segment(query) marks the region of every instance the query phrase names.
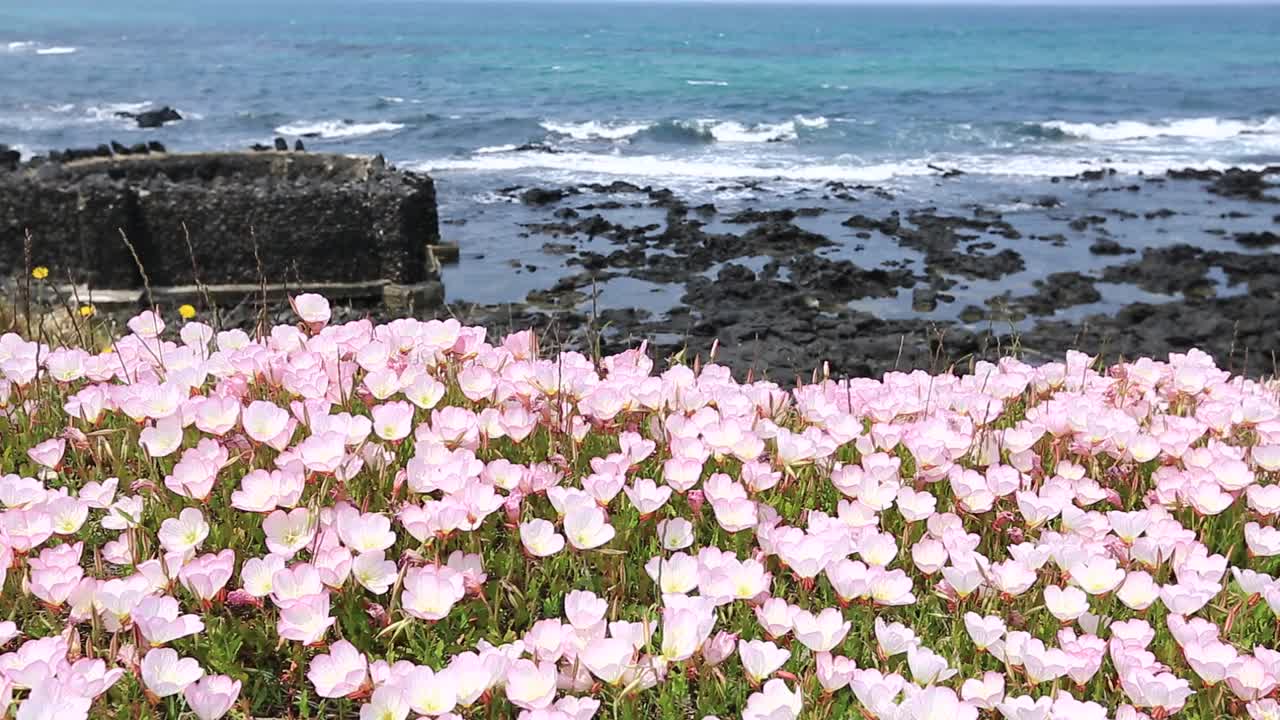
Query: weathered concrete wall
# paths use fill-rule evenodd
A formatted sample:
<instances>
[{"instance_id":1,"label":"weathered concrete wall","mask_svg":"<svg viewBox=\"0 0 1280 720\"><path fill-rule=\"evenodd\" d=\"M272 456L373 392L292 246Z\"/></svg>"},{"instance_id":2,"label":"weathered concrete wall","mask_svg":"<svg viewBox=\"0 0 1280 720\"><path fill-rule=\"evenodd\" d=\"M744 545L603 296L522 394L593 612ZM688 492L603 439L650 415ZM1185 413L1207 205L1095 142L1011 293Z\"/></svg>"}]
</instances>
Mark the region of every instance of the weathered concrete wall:
<instances>
[{"instance_id":1,"label":"weathered concrete wall","mask_svg":"<svg viewBox=\"0 0 1280 720\"><path fill-rule=\"evenodd\" d=\"M101 289L141 288L142 279L120 232L125 233L136 250L152 286L184 286L196 283L183 227L189 234L200 281L206 284L256 284L259 280L254 241L268 283L366 283L380 281L410 286L436 278L425 248L440 242L434 186L429 177L388 169L380 159L288 152L157 154L27 164L10 171L0 170L0 275L22 270L24 235L31 232L33 265L47 265L55 278Z\"/></svg>"}]
</instances>

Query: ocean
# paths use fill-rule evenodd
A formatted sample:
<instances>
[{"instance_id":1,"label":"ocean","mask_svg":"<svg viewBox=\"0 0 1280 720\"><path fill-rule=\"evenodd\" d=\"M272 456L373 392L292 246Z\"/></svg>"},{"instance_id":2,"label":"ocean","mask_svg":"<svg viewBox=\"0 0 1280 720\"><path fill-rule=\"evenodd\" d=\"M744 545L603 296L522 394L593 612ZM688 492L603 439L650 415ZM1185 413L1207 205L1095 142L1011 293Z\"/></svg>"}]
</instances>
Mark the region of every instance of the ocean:
<instances>
[{"instance_id":1,"label":"ocean","mask_svg":"<svg viewBox=\"0 0 1280 720\"><path fill-rule=\"evenodd\" d=\"M515 231L528 217L498 189L516 185L551 186L618 179L673 189L693 201L771 203L829 181L876 184L932 202L996 202L1046 189L1050 178L1108 165L1123 175L1186 167L1263 166L1280 160L1280 7L931 7L621 3L440 3L411 0L223 0L216 3L62 0L0 4L0 139L29 155L59 148L155 139L176 150L243 148L281 136L319 151L383 155L401 167L429 172L438 182L447 237L463 244L465 258L520 262L527 249ZM473 266L449 297L490 302L522 299L527 287ZM115 112L174 106L185 119L156 130L139 130ZM969 177L962 190L935 190L940 169L959 169ZM773 200L759 198L743 180L768 182Z\"/></svg>"}]
</instances>

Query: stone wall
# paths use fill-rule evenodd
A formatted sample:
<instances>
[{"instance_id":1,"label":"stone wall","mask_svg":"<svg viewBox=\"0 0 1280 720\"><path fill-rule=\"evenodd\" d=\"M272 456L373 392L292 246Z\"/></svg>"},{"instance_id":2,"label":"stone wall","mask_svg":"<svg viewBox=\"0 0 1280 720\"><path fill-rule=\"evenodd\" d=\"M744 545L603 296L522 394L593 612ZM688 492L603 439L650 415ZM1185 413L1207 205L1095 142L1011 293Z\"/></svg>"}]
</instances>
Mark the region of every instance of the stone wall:
<instances>
[{"instance_id":1,"label":"stone wall","mask_svg":"<svg viewBox=\"0 0 1280 720\"><path fill-rule=\"evenodd\" d=\"M29 163L0 173L0 276L22 271L25 233L32 236L32 264L48 266L54 279L103 290L141 289L142 277L121 233L129 238L153 287L194 286L193 255L200 281L208 285L257 285L260 279L254 244L267 282L297 286L347 284L376 288L379 282L412 287L437 280L426 247L440 242L434 185L428 177L387 168L382 160L323 154L280 152L154 154Z\"/></svg>"}]
</instances>

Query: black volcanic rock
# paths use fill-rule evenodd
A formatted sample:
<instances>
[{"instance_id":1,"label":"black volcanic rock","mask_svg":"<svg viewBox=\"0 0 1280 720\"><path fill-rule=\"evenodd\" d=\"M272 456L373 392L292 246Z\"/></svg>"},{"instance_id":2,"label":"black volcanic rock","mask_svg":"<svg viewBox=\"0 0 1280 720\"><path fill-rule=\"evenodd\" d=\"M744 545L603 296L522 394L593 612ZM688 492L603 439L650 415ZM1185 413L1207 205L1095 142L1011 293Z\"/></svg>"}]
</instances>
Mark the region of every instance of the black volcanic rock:
<instances>
[{"instance_id":1,"label":"black volcanic rock","mask_svg":"<svg viewBox=\"0 0 1280 720\"><path fill-rule=\"evenodd\" d=\"M122 111L116 113L117 117L133 119L139 128L158 128L167 123L182 120L183 116L171 107L166 105L159 109L145 111L137 113Z\"/></svg>"}]
</instances>

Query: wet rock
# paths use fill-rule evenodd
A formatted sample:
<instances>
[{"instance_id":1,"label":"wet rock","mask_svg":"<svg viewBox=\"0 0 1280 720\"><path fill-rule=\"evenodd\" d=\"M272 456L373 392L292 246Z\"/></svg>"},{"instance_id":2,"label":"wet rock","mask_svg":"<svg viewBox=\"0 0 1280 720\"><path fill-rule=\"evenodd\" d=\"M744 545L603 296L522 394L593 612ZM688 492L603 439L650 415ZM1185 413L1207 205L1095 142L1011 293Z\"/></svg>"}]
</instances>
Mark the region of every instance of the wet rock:
<instances>
[{"instance_id":1,"label":"wet rock","mask_svg":"<svg viewBox=\"0 0 1280 720\"><path fill-rule=\"evenodd\" d=\"M758 225L742 235L740 239L744 246L757 250L757 254L797 254L803 252L810 252L818 248L833 245L831 240L822 235L805 230L789 222L777 221L770 221Z\"/></svg>"},{"instance_id":2,"label":"wet rock","mask_svg":"<svg viewBox=\"0 0 1280 720\"><path fill-rule=\"evenodd\" d=\"M288 151L289 147L287 141L282 137L276 137L274 140L274 149L281 152Z\"/></svg>"},{"instance_id":3,"label":"wet rock","mask_svg":"<svg viewBox=\"0 0 1280 720\"><path fill-rule=\"evenodd\" d=\"M1139 259L1125 265L1106 267L1103 272L1103 279L1108 282L1134 285L1149 292L1167 295L1194 293L1197 287L1211 284L1206 275L1210 266L1200 248L1185 244L1145 249Z\"/></svg>"},{"instance_id":4,"label":"wet rock","mask_svg":"<svg viewBox=\"0 0 1280 720\"><path fill-rule=\"evenodd\" d=\"M936 310L938 302L938 292L934 289L930 287L920 287L913 290L912 297L912 307L915 312L931 312Z\"/></svg>"},{"instance_id":5,"label":"wet rock","mask_svg":"<svg viewBox=\"0 0 1280 720\"><path fill-rule=\"evenodd\" d=\"M1096 215L1090 215L1077 218L1073 220L1069 223L1069 227L1075 231L1082 232L1092 225L1099 225L1107 222L1107 217Z\"/></svg>"},{"instance_id":6,"label":"wet rock","mask_svg":"<svg viewBox=\"0 0 1280 720\"><path fill-rule=\"evenodd\" d=\"M519 195L520 201L527 205L539 206L559 202L569 195L567 192L561 189L537 188L530 188Z\"/></svg>"},{"instance_id":7,"label":"wet rock","mask_svg":"<svg viewBox=\"0 0 1280 720\"><path fill-rule=\"evenodd\" d=\"M0 170L8 171L9 170L15 170L21 162L21 153L18 151L9 147L8 145L0 144Z\"/></svg>"},{"instance_id":8,"label":"wet rock","mask_svg":"<svg viewBox=\"0 0 1280 720\"><path fill-rule=\"evenodd\" d=\"M1272 247L1280 243L1280 235L1270 231L1263 231L1259 232L1249 232L1237 233L1234 237L1235 241L1246 247L1255 248L1259 248Z\"/></svg>"},{"instance_id":9,"label":"wet rock","mask_svg":"<svg viewBox=\"0 0 1280 720\"><path fill-rule=\"evenodd\" d=\"M799 217L812 217L820 215L826 212L826 208L816 207L806 207L794 209L770 210L766 211L751 209L744 210L725 218L724 222L736 224L745 224L767 222L790 222Z\"/></svg>"},{"instance_id":10,"label":"wet rock","mask_svg":"<svg viewBox=\"0 0 1280 720\"><path fill-rule=\"evenodd\" d=\"M139 128L158 128L167 123L182 120L183 116L171 107L163 106L163 108L135 113L124 111L117 112L115 116L124 118L133 119Z\"/></svg>"},{"instance_id":11,"label":"wet rock","mask_svg":"<svg viewBox=\"0 0 1280 720\"><path fill-rule=\"evenodd\" d=\"M1092 254L1106 256L1112 256L1134 254L1136 251L1131 248L1123 246L1114 240L1106 237L1095 240L1090 246L1089 250Z\"/></svg>"},{"instance_id":12,"label":"wet rock","mask_svg":"<svg viewBox=\"0 0 1280 720\"><path fill-rule=\"evenodd\" d=\"M305 146L301 138L295 139L295 141L293 148L294 152L305 152Z\"/></svg>"},{"instance_id":13,"label":"wet rock","mask_svg":"<svg viewBox=\"0 0 1280 720\"><path fill-rule=\"evenodd\" d=\"M1096 288L1094 279L1073 271L1053 273L1042 280L1037 280L1032 284L1038 289L1034 295L1018 297L1013 300L1013 304L1035 315L1052 315L1059 309L1074 306L1098 302L1103 298Z\"/></svg>"},{"instance_id":14,"label":"wet rock","mask_svg":"<svg viewBox=\"0 0 1280 720\"><path fill-rule=\"evenodd\" d=\"M1162 208L1157 210L1144 213L1144 217L1149 220L1156 219L1161 219L1171 217L1177 215L1176 211L1166 208Z\"/></svg>"},{"instance_id":15,"label":"wet rock","mask_svg":"<svg viewBox=\"0 0 1280 720\"><path fill-rule=\"evenodd\" d=\"M1236 168L1232 168L1225 171L1209 185L1209 192L1225 197L1245 199L1251 201L1280 203L1280 196L1268 194L1267 191L1274 189L1267 181L1266 177L1271 171L1280 172L1280 168L1268 168L1262 171L1244 170Z\"/></svg>"}]
</instances>

